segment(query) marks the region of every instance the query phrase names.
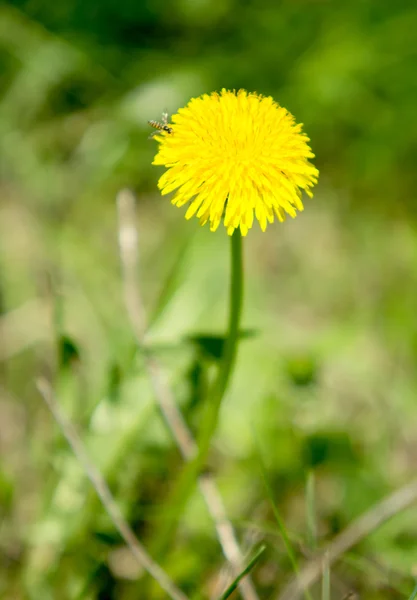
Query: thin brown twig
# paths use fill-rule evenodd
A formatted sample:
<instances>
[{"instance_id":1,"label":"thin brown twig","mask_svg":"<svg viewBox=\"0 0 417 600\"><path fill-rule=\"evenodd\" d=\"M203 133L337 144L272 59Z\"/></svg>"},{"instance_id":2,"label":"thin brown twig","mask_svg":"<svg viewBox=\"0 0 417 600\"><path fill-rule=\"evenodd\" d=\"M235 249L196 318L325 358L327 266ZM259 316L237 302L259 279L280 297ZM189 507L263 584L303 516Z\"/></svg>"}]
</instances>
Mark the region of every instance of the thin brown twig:
<instances>
[{"instance_id":1,"label":"thin brown twig","mask_svg":"<svg viewBox=\"0 0 417 600\"><path fill-rule=\"evenodd\" d=\"M41 378L37 382L38 390L59 426L63 434L90 481L115 527L140 565L155 579L172 600L187 600L187 596L177 587L161 567L153 560L139 541L127 522L122 515L114 498L106 482L98 469L88 456L83 443L74 427L62 411L50 385L45 379Z\"/></svg>"},{"instance_id":2,"label":"thin brown twig","mask_svg":"<svg viewBox=\"0 0 417 600\"><path fill-rule=\"evenodd\" d=\"M397 490L372 507L348 526L315 557L304 566L296 577L278 595L277 600L296 600L306 588L310 587L321 576L323 561L325 556L329 566L336 562L340 557L385 522L417 501L417 479L416 479Z\"/></svg>"},{"instance_id":3,"label":"thin brown twig","mask_svg":"<svg viewBox=\"0 0 417 600\"><path fill-rule=\"evenodd\" d=\"M133 193L128 190L121 190L117 197L117 202L119 225L119 245L123 279L124 295L127 312L139 346L144 346L146 327L145 312L143 306L138 278L139 255L138 244L138 231L135 225L136 217L136 201ZM197 445L176 404L171 390L164 377L163 370L155 357L145 352L145 363L157 402L167 425L176 442L184 460L189 461L195 457L197 450ZM227 516L225 507L220 494L211 474L203 474L198 479L198 485L214 524L219 542L225 557L230 565L235 576L239 574L243 568L243 556L232 525ZM244 600L258 600L257 594L249 575L239 583L239 590Z\"/></svg>"}]
</instances>

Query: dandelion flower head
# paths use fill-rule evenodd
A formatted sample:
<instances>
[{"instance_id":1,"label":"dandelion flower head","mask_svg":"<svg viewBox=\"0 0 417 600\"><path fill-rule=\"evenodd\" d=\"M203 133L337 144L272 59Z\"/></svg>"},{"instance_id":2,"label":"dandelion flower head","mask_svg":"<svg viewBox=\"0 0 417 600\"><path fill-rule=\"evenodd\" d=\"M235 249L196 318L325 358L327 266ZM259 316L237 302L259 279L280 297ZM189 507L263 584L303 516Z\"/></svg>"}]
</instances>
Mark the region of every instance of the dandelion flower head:
<instances>
[{"instance_id":1,"label":"dandelion flower head","mask_svg":"<svg viewBox=\"0 0 417 600\"><path fill-rule=\"evenodd\" d=\"M222 220L230 236L239 227L242 235L246 235L256 217L263 232L276 216L281 223L287 214L294 218L303 208L301 194L303 190L311 197L311 188L318 180L318 170L307 160L315 156L308 145L309 139L292 115L271 98L240 90L236 92L223 89L221 92L194 98L172 118L168 128L159 131L155 138L159 143L159 149L152 164L165 166L167 170L159 179L158 185L163 195L176 191L171 202L179 207L189 203L185 217L189 219L196 214L202 225L209 222L212 232L217 229Z\"/></svg>"}]
</instances>

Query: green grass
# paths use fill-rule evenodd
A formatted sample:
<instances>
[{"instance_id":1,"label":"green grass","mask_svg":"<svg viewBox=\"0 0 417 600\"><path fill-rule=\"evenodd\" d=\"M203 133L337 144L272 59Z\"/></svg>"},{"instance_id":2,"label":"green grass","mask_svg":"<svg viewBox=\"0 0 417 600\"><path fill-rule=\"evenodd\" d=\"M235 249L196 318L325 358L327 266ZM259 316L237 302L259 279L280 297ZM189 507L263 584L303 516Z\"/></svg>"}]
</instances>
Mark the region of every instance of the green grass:
<instances>
[{"instance_id":1,"label":"green grass","mask_svg":"<svg viewBox=\"0 0 417 600\"><path fill-rule=\"evenodd\" d=\"M241 580L247 575L251 572L260 559L266 548L265 546L261 546L257 551L246 567L242 571L234 580L228 587L222 595L220 600L227 600L237 588Z\"/></svg>"},{"instance_id":2,"label":"green grass","mask_svg":"<svg viewBox=\"0 0 417 600\"><path fill-rule=\"evenodd\" d=\"M198 437L226 319L228 279L228 238L220 231L213 235L157 194L159 170L151 165L156 143L148 140L147 119L158 119L166 107L171 113L193 96L224 86L253 89L273 96L305 123L322 177L313 201L306 198L304 214L264 233L254 229L244 242L246 295L237 365L208 461L243 550L259 599L276 598L291 578L354 519L415 476L417 239L415 204L416 91L412 33L417 29L415 8L404 3L382 6L380 2L320 3L257 3L181 2L148 6L140 2L103 3L96 12L88 3L20 1L0 7L0 194L0 597L9 600L162 600L164 596L156 582L137 567L35 389L40 375L53 382L62 409L73 422L92 460L104 475L123 514L145 547L191 600L218 597L234 577L222 580L225 560L209 514L196 486L185 506L171 502L185 465L156 405L150 381L124 305L117 236L116 192L128 185L137 193L140 248L138 275L149 325L145 346L159 361L165 378L194 436ZM413 507L385 523L327 569L309 591L313 599L341 598L352 589L364 600L406 600L415 582L417 526ZM254 549L268 546L259 563ZM171 521L176 523L175 533L164 535Z\"/></svg>"}]
</instances>

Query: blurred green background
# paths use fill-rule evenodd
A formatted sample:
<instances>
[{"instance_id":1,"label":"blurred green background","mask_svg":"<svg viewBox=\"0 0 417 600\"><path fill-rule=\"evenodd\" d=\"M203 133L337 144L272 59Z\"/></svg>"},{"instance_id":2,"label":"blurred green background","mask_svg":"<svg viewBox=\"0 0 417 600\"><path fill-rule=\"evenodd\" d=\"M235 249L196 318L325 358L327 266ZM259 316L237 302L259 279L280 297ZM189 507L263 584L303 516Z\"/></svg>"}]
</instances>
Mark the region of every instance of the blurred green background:
<instances>
[{"instance_id":1,"label":"blurred green background","mask_svg":"<svg viewBox=\"0 0 417 600\"><path fill-rule=\"evenodd\" d=\"M172 113L194 96L224 87L246 89L272 96L305 124L321 175L315 196L296 220L270 226L264 235L255 226L245 241L246 279L244 326L257 334L242 341L236 373L224 404L211 462L230 517L246 552L262 539L268 550L252 575L261 599L275 598L293 572L261 478L259 451L263 457L274 499L301 564L365 510L414 477L417 463L417 251L416 204L417 97L416 54L417 9L414 2L307 0L57 0L22 0L0 5L0 597L9 600L128 600L166 596L135 566L37 392L35 380L41 374L54 380L60 403L73 420L140 539L191 598L213 598L224 560L203 502L196 491L180 518L179 528L163 551L160 544L168 495L182 471L181 458L159 415L124 306L118 252L115 194L127 186L137 193L141 285L150 326L149 339L162 364L177 401L193 428L199 423L201 376L205 363L188 337L197 333L222 334L225 325L228 272L228 239L222 228L214 235L158 195L156 183L161 170L151 165L157 144L149 139L148 119L159 119L165 109ZM415 508L404 511L352 548L332 569L332 598L341 600L351 589L364 599L408 598L417 572L417 521ZM320 585L311 592L321 598Z\"/></svg>"}]
</instances>

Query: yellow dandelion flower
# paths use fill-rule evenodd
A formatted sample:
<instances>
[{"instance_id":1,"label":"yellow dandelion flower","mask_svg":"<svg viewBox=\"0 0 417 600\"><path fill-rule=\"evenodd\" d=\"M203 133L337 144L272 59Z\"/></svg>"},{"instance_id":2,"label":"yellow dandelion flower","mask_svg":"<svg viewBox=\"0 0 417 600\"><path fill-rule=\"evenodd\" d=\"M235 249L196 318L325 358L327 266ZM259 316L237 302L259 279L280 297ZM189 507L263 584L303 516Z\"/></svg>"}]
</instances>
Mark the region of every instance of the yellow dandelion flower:
<instances>
[{"instance_id":1,"label":"yellow dandelion flower","mask_svg":"<svg viewBox=\"0 0 417 600\"><path fill-rule=\"evenodd\" d=\"M223 217L225 227L230 236L238 227L244 236L253 225L254 215L259 222L262 230L277 217L279 221L283 221L286 213L292 217L303 209L301 194L304 189L311 198L311 188L318 180L318 170L307 160L315 156L308 145L309 139L292 115L271 98L242 90L235 92L224 90L192 99L172 117L172 124L161 126L155 138L159 143L159 149L152 164L165 166L168 170L159 178L158 186L164 195L176 190L172 203L180 207L190 201L185 217L189 219L196 214L203 226L209 220L211 230L216 231Z\"/></svg>"}]
</instances>

